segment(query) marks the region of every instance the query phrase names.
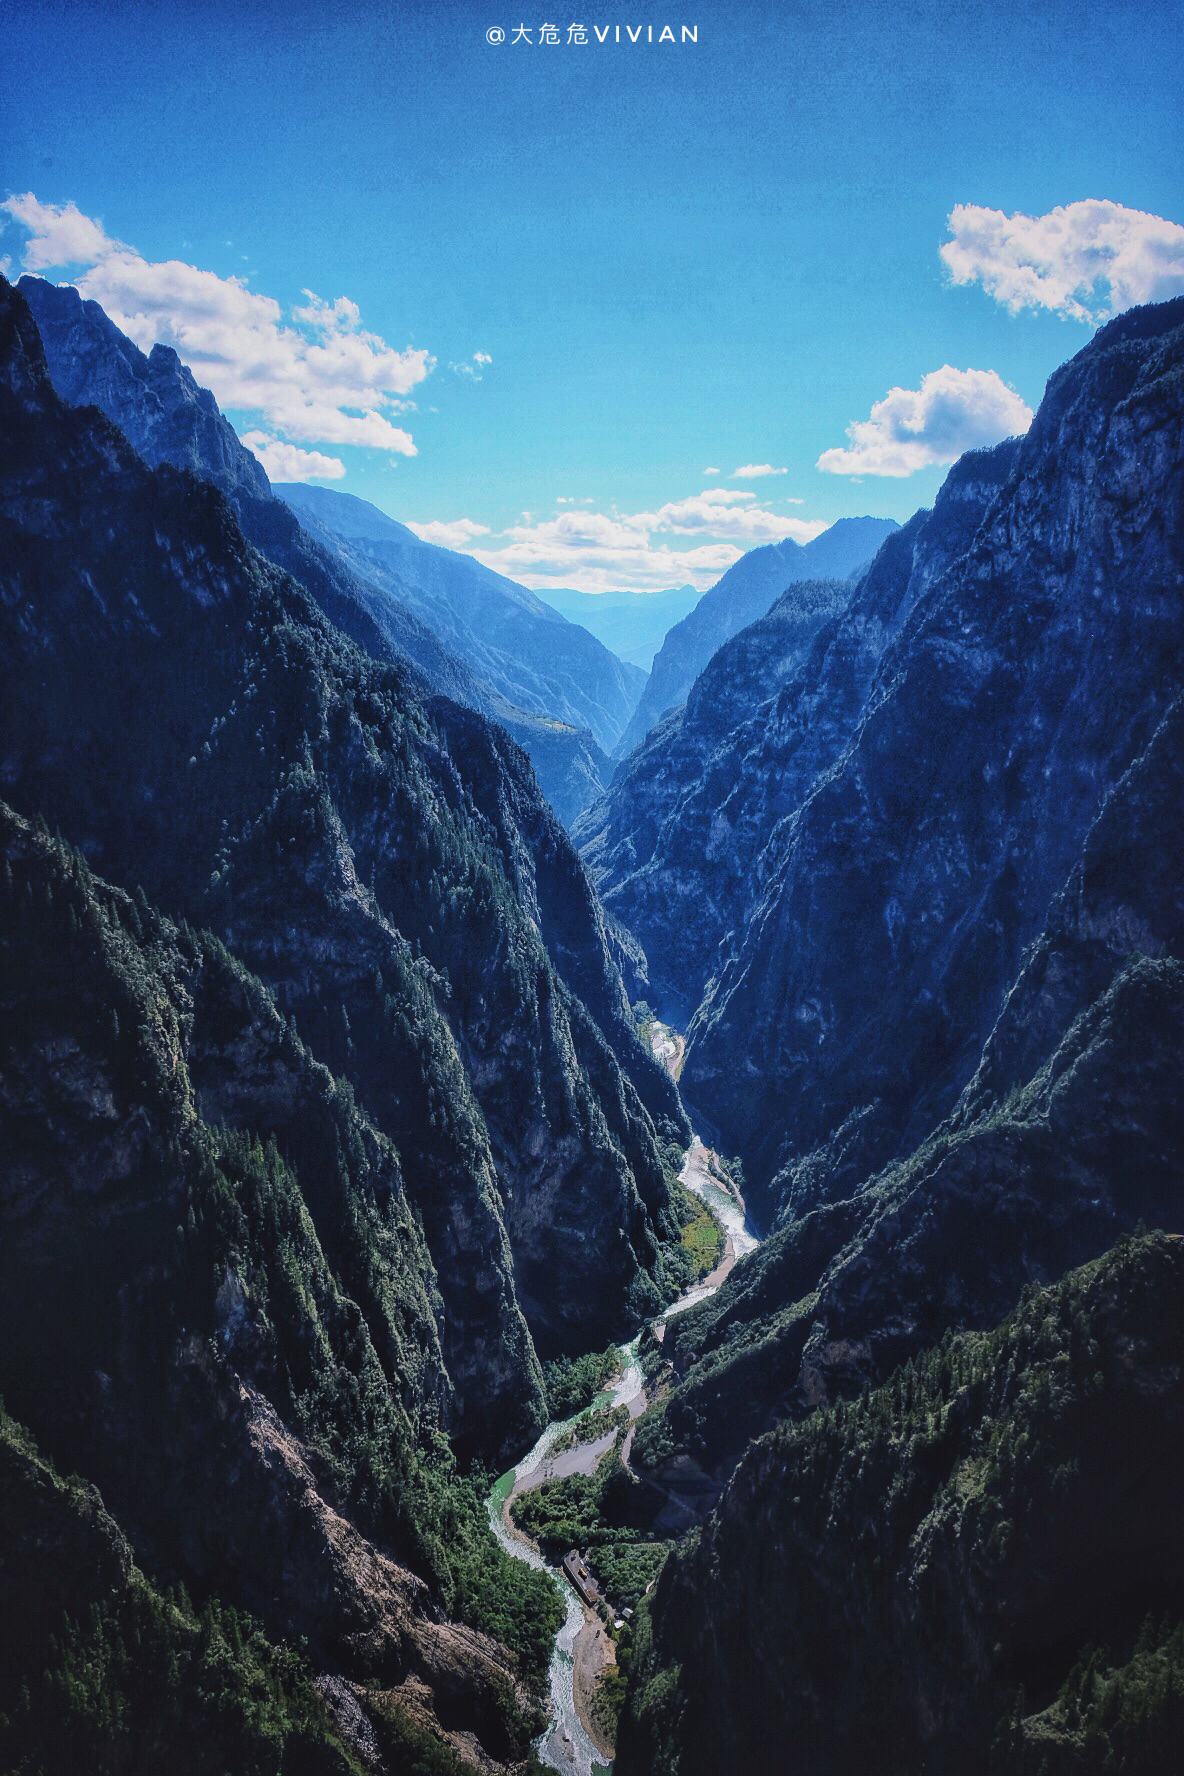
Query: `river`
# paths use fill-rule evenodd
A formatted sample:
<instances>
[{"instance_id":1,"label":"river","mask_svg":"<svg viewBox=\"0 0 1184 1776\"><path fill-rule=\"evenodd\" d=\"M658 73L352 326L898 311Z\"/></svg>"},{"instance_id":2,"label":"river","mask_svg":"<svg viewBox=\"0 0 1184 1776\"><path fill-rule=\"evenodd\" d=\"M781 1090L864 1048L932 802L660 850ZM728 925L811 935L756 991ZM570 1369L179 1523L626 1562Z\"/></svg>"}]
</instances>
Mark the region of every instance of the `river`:
<instances>
[{"instance_id":1,"label":"river","mask_svg":"<svg viewBox=\"0 0 1184 1776\"><path fill-rule=\"evenodd\" d=\"M557 1634L549 1669L551 1721L534 1747L542 1763L566 1776L594 1776L611 1771L611 1762L594 1745L579 1714L575 1698L575 1645L586 1619L585 1608L571 1585L545 1560L534 1545L507 1526L503 1508L516 1485L537 1471L572 1420L551 1421L528 1453L495 1484L487 1500L489 1520L495 1536L508 1553L536 1569L550 1571L560 1582L565 1605L565 1619ZM712 1174L710 1152L696 1135L687 1153L680 1176L686 1187L707 1204L725 1232L727 1244L723 1260L710 1276L677 1299L652 1323L656 1327L715 1292L736 1261L760 1243L748 1228L742 1199ZM644 1384L638 1361L639 1338L619 1347L621 1373L611 1388L598 1398L598 1403L629 1404L644 1398ZM655 1019L649 1029L651 1049L675 1079L680 1071L684 1045L682 1036Z\"/></svg>"}]
</instances>

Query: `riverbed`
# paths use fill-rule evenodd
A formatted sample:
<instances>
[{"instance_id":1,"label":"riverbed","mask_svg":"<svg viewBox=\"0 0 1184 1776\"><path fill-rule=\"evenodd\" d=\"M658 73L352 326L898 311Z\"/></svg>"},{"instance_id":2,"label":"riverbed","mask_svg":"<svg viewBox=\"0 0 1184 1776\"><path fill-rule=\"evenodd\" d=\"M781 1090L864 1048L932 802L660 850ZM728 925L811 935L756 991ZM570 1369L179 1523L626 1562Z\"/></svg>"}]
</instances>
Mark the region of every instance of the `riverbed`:
<instances>
[{"instance_id":1,"label":"riverbed","mask_svg":"<svg viewBox=\"0 0 1184 1776\"><path fill-rule=\"evenodd\" d=\"M556 1577L564 1594L565 1619L557 1635L549 1670L551 1722L535 1745L543 1764L567 1776L609 1776L612 1760L595 1742L577 1704L577 1689L586 1695L606 1651L593 1643L600 1622L575 1591L512 1524L507 1507L512 1496L559 1474L591 1471L613 1439L605 1438L553 1455L551 1450L574 1419L551 1422L521 1461L498 1480L487 1501L490 1524L499 1543L515 1558ZM695 1136L680 1173L684 1185L705 1203L722 1226L726 1239L725 1252L714 1272L671 1304L651 1325L660 1340L667 1320L715 1292L737 1261L759 1243L747 1225L743 1201L713 1153ZM619 1347L621 1366L616 1382L598 1398L598 1404L626 1405L634 1422L647 1403L638 1356L639 1338ZM676 1078L685 1045L681 1035L654 1019L649 1032L652 1051ZM621 1453L626 1461L632 1440L632 1421Z\"/></svg>"}]
</instances>

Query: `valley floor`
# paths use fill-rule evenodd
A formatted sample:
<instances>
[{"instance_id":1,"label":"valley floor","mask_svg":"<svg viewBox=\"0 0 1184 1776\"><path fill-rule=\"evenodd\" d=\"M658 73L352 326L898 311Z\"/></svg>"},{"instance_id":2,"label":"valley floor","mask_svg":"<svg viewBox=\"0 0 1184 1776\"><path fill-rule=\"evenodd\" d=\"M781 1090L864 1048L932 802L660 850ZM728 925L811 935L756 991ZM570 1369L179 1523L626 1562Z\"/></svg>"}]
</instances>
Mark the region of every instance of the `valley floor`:
<instances>
[{"instance_id":1,"label":"valley floor","mask_svg":"<svg viewBox=\"0 0 1184 1776\"><path fill-rule=\"evenodd\" d=\"M596 1776L590 1750L610 1763L616 1752L596 1719L595 1698L603 1677L617 1664L614 1644L598 1613L581 1600L577 1604L584 1621L570 1638L575 1593L565 1584L570 1599L567 1628L560 1631L552 1661L553 1724L537 1748L543 1762L566 1776ZM759 1243L746 1224L744 1203L716 1154L695 1135L686 1154L680 1176L687 1189L707 1206L726 1236L723 1256L713 1271L670 1306L650 1328L660 1343L668 1320L718 1290L739 1259ZM533 1564L542 1558L536 1544L513 1522L512 1501L552 1480L593 1474L615 1441L616 1430L553 1454L549 1452L572 1420L552 1422L528 1456L497 1487L490 1503L503 1532L503 1544ZM621 1348L622 1371L611 1392L612 1405L627 1407L630 1423L621 1447L621 1461L628 1466L634 1426L651 1401L637 1357L638 1339ZM676 1080L685 1052L684 1036L655 1019L648 1028L651 1051ZM570 1653L562 1645L570 1639Z\"/></svg>"}]
</instances>

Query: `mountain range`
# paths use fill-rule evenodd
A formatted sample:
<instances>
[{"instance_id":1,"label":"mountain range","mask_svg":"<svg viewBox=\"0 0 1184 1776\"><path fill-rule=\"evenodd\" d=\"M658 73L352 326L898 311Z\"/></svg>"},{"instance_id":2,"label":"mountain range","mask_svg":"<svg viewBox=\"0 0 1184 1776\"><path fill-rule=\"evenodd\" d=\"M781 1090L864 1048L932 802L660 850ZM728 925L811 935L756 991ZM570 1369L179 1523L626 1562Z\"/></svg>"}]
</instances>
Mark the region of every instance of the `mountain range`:
<instances>
[{"instance_id":1,"label":"mountain range","mask_svg":"<svg viewBox=\"0 0 1184 1776\"><path fill-rule=\"evenodd\" d=\"M624 757L669 709L683 704L696 678L723 642L761 616L792 582L810 579L846 579L868 563L886 536L896 528L895 521L861 517L841 519L804 546L790 539L757 547L744 554L667 634L654 659L651 674L616 749L616 757Z\"/></svg>"},{"instance_id":2,"label":"mountain range","mask_svg":"<svg viewBox=\"0 0 1184 1776\"><path fill-rule=\"evenodd\" d=\"M168 463L210 480L230 501L245 534L268 558L297 577L333 622L370 653L411 663L424 687L495 717L526 750L553 805L565 821L574 818L612 774L606 755L619 737L644 679L575 625L563 623L528 591L483 570L469 558L429 546L366 503L328 492L324 496L345 527L373 533L354 543L322 527L293 489L291 503L276 496L261 465L171 348L157 343L147 355L117 329L97 303L83 300L76 290L26 275L19 285L37 320L55 387L67 403L98 406L153 467Z\"/></svg>"},{"instance_id":3,"label":"mountain range","mask_svg":"<svg viewBox=\"0 0 1184 1776\"><path fill-rule=\"evenodd\" d=\"M885 543L848 603L821 626L796 670L680 778L677 729L653 742L676 808L714 799L717 824L670 869L682 890L646 899L638 933L678 958L678 925L709 928L681 1086L742 1161L748 1201L770 1235L710 1299L671 1322L661 1352L671 1391L639 1422L630 1455L662 1523L707 1520L662 1574L647 1619L619 1764L630 1775L769 1767L794 1770L1167 1771L1183 1676L1184 1553L1169 1500L1179 1476L1184 1128L1177 1082L1184 1037L1184 300L1123 314L1053 378L1027 437L961 459L935 503ZM754 707L769 682L751 672ZM1140 1244L1141 1223L1168 1230Z\"/></svg>"},{"instance_id":4,"label":"mountain range","mask_svg":"<svg viewBox=\"0 0 1184 1776\"><path fill-rule=\"evenodd\" d=\"M203 1630L166 1589L178 1582L290 1643L305 1638L341 1707L358 1714L349 1683L373 1682L388 1700L370 1712L373 1732L461 1731L492 1760L524 1755L554 1599L548 1586L501 1556L455 1457L497 1459L547 1416L539 1359L601 1346L670 1297L681 1281L667 1157L687 1135L675 1089L638 1042L618 964L629 962L523 755L494 722L427 691L415 669L365 651L330 623L305 586L251 545L227 497L204 474L146 462L102 412L58 397L29 306L0 284L0 788L5 856L3 941L0 1390L19 1427L6 1433L15 1526L42 1505L58 1521L37 1582L51 1597L72 1582L54 1563L82 1544L124 1572L165 1661L171 1636L200 1649ZM51 1499L42 1459L99 1485L120 1533L66 1495ZM113 1601L103 1643L115 1673L130 1628ZM236 1709L247 1693L231 1671L218 1692ZM120 1536L156 1579L133 1577Z\"/></svg>"},{"instance_id":5,"label":"mountain range","mask_svg":"<svg viewBox=\"0 0 1184 1776\"><path fill-rule=\"evenodd\" d=\"M932 505L900 528L866 518L744 556L668 634L636 712L637 674L536 596L334 490L290 487L282 499L174 353L140 353L93 304L34 279L0 291L0 1768L29 1776L167 1768L192 1776L529 1776L538 1769L546 1673L563 1607L548 1575L505 1554L486 1513L495 1474L612 1364L597 1354L635 1332L649 1403L593 1472L554 1478L530 1496L549 1537L630 1586L600 1702L619 1715L618 1775L1170 1776L1184 1729L1184 1111L1184 298L1120 314L1052 378L1027 435L961 457ZM654 1324L692 1275L678 1172L692 1137L687 1105L763 1238L708 1295ZM687 1031L677 1086L639 1038L654 1014Z\"/></svg>"}]
</instances>

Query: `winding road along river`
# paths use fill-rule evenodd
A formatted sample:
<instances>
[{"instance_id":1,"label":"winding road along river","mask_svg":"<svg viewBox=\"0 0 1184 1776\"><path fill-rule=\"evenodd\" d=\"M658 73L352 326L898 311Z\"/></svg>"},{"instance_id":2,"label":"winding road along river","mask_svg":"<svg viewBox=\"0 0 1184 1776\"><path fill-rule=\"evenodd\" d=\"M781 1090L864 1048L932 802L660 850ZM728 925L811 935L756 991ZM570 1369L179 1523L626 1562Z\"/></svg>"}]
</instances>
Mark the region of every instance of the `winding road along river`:
<instances>
[{"instance_id":1,"label":"winding road along river","mask_svg":"<svg viewBox=\"0 0 1184 1776\"><path fill-rule=\"evenodd\" d=\"M611 1761L594 1743L576 1705L576 1642L593 1617L564 1578L560 1578L566 1613L555 1643L549 1667L551 1722L535 1746L542 1763L566 1776L592 1776L611 1769ZM535 1568L554 1572L535 1546L512 1526L506 1504L513 1493L556 1472L591 1471L612 1438L552 1458L551 1450L572 1420L550 1422L528 1454L497 1481L488 1498L489 1518L494 1534L509 1554ZM710 1208L726 1234L725 1255L715 1271L668 1307L653 1324L657 1326L715 1292L739 1257L752 1250L759 1242L747 1226L743 1202L711 1172L712 1152L695 1136L680 1174L685 1185ZM599 1403L628 1404L632 1416L638 1416L646 1403L643 1378L637 1361L638 1339L619 1347L621 1374ZM682 1037L655 1019L649 1030L651 1049L673 1077L678 1078L684 1046Z\"/></svg>"}]
</instances>

